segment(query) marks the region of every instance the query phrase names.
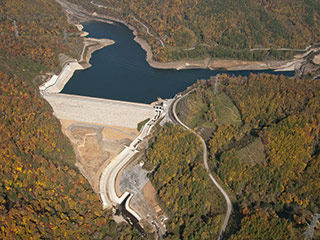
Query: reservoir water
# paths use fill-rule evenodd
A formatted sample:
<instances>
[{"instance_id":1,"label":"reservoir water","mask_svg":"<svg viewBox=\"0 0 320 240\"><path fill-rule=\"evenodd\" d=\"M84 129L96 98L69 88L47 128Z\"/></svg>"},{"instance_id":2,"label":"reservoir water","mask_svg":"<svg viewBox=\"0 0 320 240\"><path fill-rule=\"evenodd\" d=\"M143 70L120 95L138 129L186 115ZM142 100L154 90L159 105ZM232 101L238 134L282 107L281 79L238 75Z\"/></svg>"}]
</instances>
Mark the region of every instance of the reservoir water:
<instances>
[{"instance_id":1,"label":"reservoir water","mask_svg":"<svg viewBox=\"0 0 320 240\"><path fill-rule=\"evenodd\" d=\"M115 44L106 47L93 53L91 60L92 67L85 70L77 71L65 86L62 93L126 101L145 103L150 103L154 101L159 97L164 98L169 98L182 91L194 83L199 79L207 79L211 76L221 73L226 73L236 75L246 75L263 72L275 74L284 74L288 76L293 76L295 72L290 72L256 71L213 71L206 69L199 69L177 70L171 69L165 70L152 68L146 61L146 52L133 40L134 36L131 30L126 26L120 23L109 24L101 22L92 21L84 23L84 31L89 32L88 37L99 38L106 38L114 40Z\"/></svg>"}]
</instances>

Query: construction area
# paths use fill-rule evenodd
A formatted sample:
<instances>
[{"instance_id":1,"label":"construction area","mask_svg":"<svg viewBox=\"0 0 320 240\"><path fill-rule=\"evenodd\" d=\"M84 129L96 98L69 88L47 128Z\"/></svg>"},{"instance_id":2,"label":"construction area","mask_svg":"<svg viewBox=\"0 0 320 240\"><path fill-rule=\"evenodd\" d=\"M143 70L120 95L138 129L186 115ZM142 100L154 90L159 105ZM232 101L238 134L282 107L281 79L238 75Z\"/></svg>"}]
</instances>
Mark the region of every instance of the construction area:
<instances>
[{"instance_id":1,"label":"construction area","mask_svg":"<svg viewBox=\"0 0 320 240\"><path fill-rule=\"evenodd\" d=\"M94 190L98 193L99 179L102 171L115 157L139 135L137 128L138 123L154 115L154 111L152 105L125 102L95 98L69 95L63 94L50 94L44 96L53 108L54 113L61 122L63 131L69 138L73 146L78 159L77 166L81 172L88 180Z\"/></svg>"},{"instance_id":2,"label":"construction area","mask_svg":"<svg viewBox=\"0 0 320 240\"><path fill-rule=\"evenodd\" d=\"M141 216L143 220L142 224L145 226L149 223L158 223L159 225L163 225L163 222L167 220L167 218L162 210L159 205L156 199L156 191L152 184L147 176L149 172L143 169L143 163L139 162L139 158L128 165L121 173L119 187L120 185L120 192L123 193L127 191L133 194L133 196L130 202L131 207Z\"/></svg>"},{"instance_id":3,"label":"construction area","mask_svg":"<svg viewBox=\"0 0 320 240\"><path fill-rule=\"evenodd\" d=\"M108 166L116 160L126 147L131 146L141 133L137 129L138 123L151 118L155 115L155 109L152 105L95 98L56 93L47 93L42 96L49 102L53 109L54 113L61 123L63 132L67 135L73 146L77 159L76 165L80 171L86 178L96 193L100 193L101 189L101 180L103 173ZM147 176L148 172L144 170L136 157L134 161L126 165L120 170L115 179L115 188L117 195L122 196L126 191L133 195L130 201L130 206L141 218L141 224L150 228L154 228L151 223L159 225L166 219L156 200L156 192ZM124 221L121 217L114 216L117 221ZM140 144L144 145L148 143L144 141Z\"/></svg>"},{"instance_id":4,"label":"construction area","mask_svg":"<svg viewBox=\"0 0 320 240\"><path fill-rule=\"evenodd\" d=\"M77 161L76 165L87 179L95 192L99 192L99 178L104 168L124 149L124 146L129 145L137 133L134 129L131 129L114 126L107 126L84 123L61 119L63 130L72 142L77 157Z\"/></svg>"}]
</instances>

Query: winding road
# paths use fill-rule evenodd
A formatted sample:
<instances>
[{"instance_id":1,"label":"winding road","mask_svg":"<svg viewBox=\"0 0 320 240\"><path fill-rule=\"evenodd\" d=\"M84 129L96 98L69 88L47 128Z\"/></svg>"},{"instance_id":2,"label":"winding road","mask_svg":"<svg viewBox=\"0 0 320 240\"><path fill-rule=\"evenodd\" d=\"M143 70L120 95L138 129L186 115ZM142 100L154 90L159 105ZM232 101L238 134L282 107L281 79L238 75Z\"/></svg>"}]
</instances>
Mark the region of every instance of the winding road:
<instances>
[{"instance_id":1,"label":"winding road","mask_svg":"<svg viewBox=\"0 0 320 240\"><path fill-rule=\"evenodd\" d=\"M175 119L171 119L174 121L176 120L179 124L185 128L185 129L190 130L199 137L202 143L204 151L203 152L203 158L205 167L209 176L211 180L216 186L223 195L226 201L227 205L227 210L223 225L222 226L218 240L222 240L232 211L232 203L228 195L221 186L214 178L210 171L208 164L208 157L207 148L206 144L204 140L201 136L191 129L180 120L177 115L176 111L176 107L179 101L184 98L188 96L191 92L195 91L195 88L184 95L177 98L174 102L172 108L172 112Z\"/></svg>"}]
</instances>

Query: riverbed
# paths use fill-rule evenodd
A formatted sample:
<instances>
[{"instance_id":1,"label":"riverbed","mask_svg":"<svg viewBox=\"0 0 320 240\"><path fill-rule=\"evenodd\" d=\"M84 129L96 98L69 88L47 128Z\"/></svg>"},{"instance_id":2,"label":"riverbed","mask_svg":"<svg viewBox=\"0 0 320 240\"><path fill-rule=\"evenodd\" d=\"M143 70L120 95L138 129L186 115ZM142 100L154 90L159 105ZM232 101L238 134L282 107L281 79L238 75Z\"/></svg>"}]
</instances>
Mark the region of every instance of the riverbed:
<instances>
[{"instance_id":1,"label":"riverbed","mask_svg":"<svg viewBox=\"0 0 320 240\"><path fill-rule=\"evenodd\" d=\"M83 23L84 29L82 29L90 34L86 37L96 38L100 39L105 38L114 40L115 44L104 48L93 53L90 61L91 67L84 70L76 71L73 76L64 87L62 93L117 100L145 103L150 103L158 99L156 97L167 98L171 98L177 93L182 91L194 83L199 79L207 79L217 74L225 73L233 75L240 75L244 76L253 73L270 73L278 75L283 74L289 76L294 76L294 71L282 72L275 72L271 70L257 71L220 71L205 69L187 69L183 70L167 69L156 69L151 67L146 60L146 53L136 41L135 43L133 32L126 25L119 23L108 24L103 22L91 21Z\"/></svg>"}]
</instances>

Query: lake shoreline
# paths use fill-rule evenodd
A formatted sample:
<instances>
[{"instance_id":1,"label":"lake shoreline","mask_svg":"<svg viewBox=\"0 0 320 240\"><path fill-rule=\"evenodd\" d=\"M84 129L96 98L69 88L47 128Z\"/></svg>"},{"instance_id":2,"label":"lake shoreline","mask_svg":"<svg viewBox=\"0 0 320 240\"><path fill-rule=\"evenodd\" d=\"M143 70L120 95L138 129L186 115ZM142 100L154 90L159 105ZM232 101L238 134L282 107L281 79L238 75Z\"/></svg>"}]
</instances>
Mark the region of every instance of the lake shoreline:
<instances>
[{"instance_id":1,"label":"lake shoreline","mask_svg":"<svg viewBox=\"0 0 320 240\"><path fill-rule=\"evenodd\" d=\"M178 70L187 69L199 69L222 70L265 70L288 71L295 71L295 69L299 68L305 54L296 55L290 60L269 61L265 62L255 61L247 61L232 59L211 59L209 58L201 60L182 60L171 62L159 62L154 60L151 46L147 42L147 41L139 37L136 28L127 22L112 16L102 15L95 12L93 13L87 11L80 6L61 0L57 0L62 6L66 12L71 23L76 24L87 21L97 21L109 23L116 22L123 24L133 31L134 36L134 41L137 42L146 53L146 60L151 67L158 69L174 69Z\"/></svg>"},{"instance_id":2,"label":"lake shoreline","mask_svg":"<svg viewBox=\"0 0 320 240\"><path fill-rule=\"evenodd\" d=\"M64 87L73 75L75 71L79 70L83 70L91 67L90 60L94 52L103 48L111 45L115 43L113 40L107 39L85 38L83 40L83 49L79 60L66 57L67 59L62 62L62 69L58 75L53 74L50 79L43 84L39 88L43 95L44 94L60 93ZM80 30L84 27L80 24L75 25ZM86 36L87 32L81 32L79 36Z\"/></svg>"}]
</instances>

